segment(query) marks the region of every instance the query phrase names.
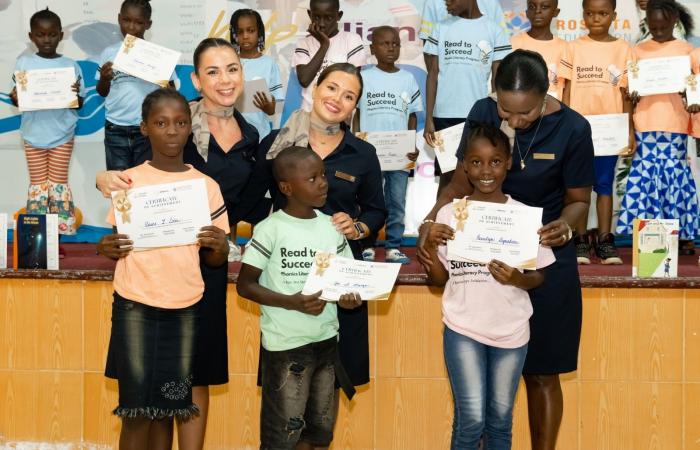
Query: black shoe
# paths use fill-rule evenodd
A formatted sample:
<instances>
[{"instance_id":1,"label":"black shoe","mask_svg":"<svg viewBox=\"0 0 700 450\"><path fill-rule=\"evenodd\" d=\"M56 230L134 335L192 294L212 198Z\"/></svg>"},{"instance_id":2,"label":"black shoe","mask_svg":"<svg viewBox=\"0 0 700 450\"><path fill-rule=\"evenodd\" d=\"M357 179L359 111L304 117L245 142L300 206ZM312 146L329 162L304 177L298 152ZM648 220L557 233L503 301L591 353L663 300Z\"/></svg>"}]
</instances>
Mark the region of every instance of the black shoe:
<instances>
[{"instance_id":1,"label":"black shoe","mask_svg":"<svg viewBox=\"0 0 700 450\"><path fill-rule=\"evenodd\" d=\"M595 253L603 265L618 265L622 264L622 261L618 254L615 244L614 236L611 232L598 237L595 247Z\"/></svg>"},{"instance_id":2,"label":"black shoe","mask_svg":"<svg viewBox=\"0 0 700 450\"><path fill-rule=\"evenodd\" d=\"M590 246L587 235L579 236L578 235L574 237L574 241L576 249L577 262L578 264L587 265L591 263L590 258L591 247Z\"/></svg>"}]
</instances>

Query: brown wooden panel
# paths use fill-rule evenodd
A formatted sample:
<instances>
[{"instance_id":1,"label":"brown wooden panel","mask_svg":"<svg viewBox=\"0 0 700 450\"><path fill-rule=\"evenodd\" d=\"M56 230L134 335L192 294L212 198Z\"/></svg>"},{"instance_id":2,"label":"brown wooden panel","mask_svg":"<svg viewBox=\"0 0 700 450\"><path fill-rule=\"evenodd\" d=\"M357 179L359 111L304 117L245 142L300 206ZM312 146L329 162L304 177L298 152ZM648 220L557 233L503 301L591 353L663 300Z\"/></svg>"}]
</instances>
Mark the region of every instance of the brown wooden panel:
<instances>
[{"instance_id":1,"label":"brown wooden panel","mask_svg":"<svg viewBox=\"0 0 700 450\"><path fill-rule=\"evenodd\" d=\"M260 310L258 304L238 296L235 289L235 285L229 284L227 295L228 342L229 364L229 372L239 374L257 374L260 340L260 331L259 322Z\"/></svg>"},{"instance_id":2,"label":"brown wooden panel","mask_svg":"<svg viewBox=\"0 0 700 450\"><path fill-rule=\"evenodd\" d=\"M684 403L685 418L684 423L684 450L700 450L700 384L695 383L685 384Z\"/></svg>"},{"instance_id":3,"label":"brown wooden panel","mask_svg":"<svg viewBox=\"0 0 700 450\"><path fill-rule=\"evenodd\" d=\"M230 381L228 385L211 387L210 392L210 405L205 448L210 449L224 448L247 449L259 449L259 421L261 393L256 384L256 375L230 374Z\"/></svg>"},{"instance_id":4,"label":"brown wooden panel","mask_svg":"<svg viewBox=\"0 0 700 450\"><path fill-rule=\"evenodd\" d=\"M685 380L689 382L700 382L700 290L684 290L686 299L685 320Z\"/></svg>"},{"instance_id":5,"label":"brown wooden panel","mask_svg":"<svg viewBox=\"0 0 700 450\"><path fill-rule=\"evenodd\" d=\"M342 392L340 397L339 413L334 432L334 440L331 450L362 450L374 448L374 434L379 431L376 427L376 418L374 414L376 391L373 387L375 381L371 380L370 384L358 387L358 391L351 402Z\"/></svg>"},{"instance_id":6,"label":"brown wooden panel","mask_svg":"<svg viewBox=\"0 0 700 450\"><path fill-rule=\"evenodd\" d=\"M121 424L119 418L111 413L118 404L118 385L116 381L105 377L102 373L94 372L86 372L84 376L84 392L85 406L83 412L84 436L85 441L92 444L109 445L117 448Z\"/></svg>"},{"instance_id":7,"label":"brown wooden panel","mask_svg":"<svg viewBox=\"0 0 700 450\"><path fill-rule=\"evenodd\" d=\"M84 330L84 367L85 371L104 372L111 330L112 297L113 291L112 282L91 282L84 285L84 320L83 324Z\"/></svg>"}]
</instances>

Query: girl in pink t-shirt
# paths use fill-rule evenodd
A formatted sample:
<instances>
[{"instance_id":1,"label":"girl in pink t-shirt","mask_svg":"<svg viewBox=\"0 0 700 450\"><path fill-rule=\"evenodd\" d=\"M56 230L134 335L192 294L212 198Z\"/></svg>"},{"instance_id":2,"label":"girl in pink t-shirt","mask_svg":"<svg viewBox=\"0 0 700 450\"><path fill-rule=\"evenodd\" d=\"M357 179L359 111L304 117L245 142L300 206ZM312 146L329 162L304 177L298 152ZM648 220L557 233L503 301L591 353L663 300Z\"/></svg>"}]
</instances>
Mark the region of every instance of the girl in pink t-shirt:
<instances>
[{"instance_id":1,"label":"girl in pink t-shirt","mask_svg":"<svg viewBox=\"0 0 700 450\"><path fill-rule=\"evenodd\" d=\"M630 96L635 104L634 121L637 144L621 206L617 229L618 234L632 234L634 218L650 218L679 219L680 239L686 241L681 246L681 251L692 252L692 242L700 230L700 218L696 188L690 168L687 162L687 143L690 115L686 109L682 94L675 93L639 97L636 92L631 92ZM691 55L694 47L684 40L675 38L673 34L676 22L680 21L687 32L692 31L692 21L685 7L672 0L649 0L646 9L646 15L652 39L638 44L633 50L634 60ZM697 106L690 105L690 111L697 111Z\"/></svg>"},{"instance_id":2,"label":"girl in pink t-shirt","mask_svg":"<svg viewBox=\"0 0 700 450\"><path fill-rule=\"evenodd\" d=\"M431 235L426 242L444 242L440 247L427 248L433 261L441 261L426 268L430 284L445 287L442 302L444 328L444 355L452 390L455 407L451 448L476 449L483 435L487 448L511 448L513 404L525 358L529 339L529 319L532 314L532 308L527 290L535 288L542 283L544 275L539 270L523 271L493 259L487 264L449 259L444 240ZM475 201L517 205L521 204L502 192L501 186L511 165L511 149L507 136L499 129L486 125L473 125L470 131L462 165L474 190L471 196L444 206L437 214L436 222L459 227L459 222L465 220L466 201ZM550 248L540 246L536 264L538 270L551 264L556 260ZM440 233L439 227L432 227L430 233Z\"/></svg>"}]
</instances>

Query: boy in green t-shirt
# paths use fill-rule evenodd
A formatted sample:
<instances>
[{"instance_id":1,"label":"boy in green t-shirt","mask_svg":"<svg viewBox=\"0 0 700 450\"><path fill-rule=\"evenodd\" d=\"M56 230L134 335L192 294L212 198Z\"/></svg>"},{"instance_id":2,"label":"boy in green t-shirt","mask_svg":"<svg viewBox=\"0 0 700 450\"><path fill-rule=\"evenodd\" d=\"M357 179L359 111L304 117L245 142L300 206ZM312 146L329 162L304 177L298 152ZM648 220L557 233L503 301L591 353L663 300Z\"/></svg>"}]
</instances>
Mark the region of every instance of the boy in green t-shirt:
<instances>
[{"instance_id":1,"label":"boy in green t-shirt","mask_svg":"<svg viewBox=\"0 0 700 450\"><path fill-rule=\"evenodd\" d=\"M261 365L262 385L261 448L294 449L299 441L318 446L328 446L332 440L335 420L335 391L336 367L338 324L336 304L319 299L321 291L308 296L301 293L316 252L333 250L338 256L353 257L346 240L333 226L330 217L316 210L325 204L328 190L323 161L309 148L290 147L280 152L273 162L273 172L281 193L287 197L287 205L257 225L244 257L237 284L238 294L262 305L260 323L262 334ZM350 293L340 297L339 307L354 308L362 303L356 294Z\"/></svg>"}]
</instances>

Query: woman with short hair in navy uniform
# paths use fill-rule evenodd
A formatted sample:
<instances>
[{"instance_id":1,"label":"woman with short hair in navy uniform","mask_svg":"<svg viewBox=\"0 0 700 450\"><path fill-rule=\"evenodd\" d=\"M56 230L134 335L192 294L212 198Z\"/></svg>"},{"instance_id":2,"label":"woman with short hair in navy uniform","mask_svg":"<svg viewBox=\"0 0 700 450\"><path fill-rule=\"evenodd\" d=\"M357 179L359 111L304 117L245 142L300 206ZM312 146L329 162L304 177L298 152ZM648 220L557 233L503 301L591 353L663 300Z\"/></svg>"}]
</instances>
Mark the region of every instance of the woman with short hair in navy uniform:
<instances>
[{"instance_id":1,"label":"woman with short hair in navy uniform","mask_svg":"<svg viewBox=\"0 0 700 450\"><path fill-rule=\"evenodd\" d=\"M559 374L576 371L582 316L581 291L571 227L586 214L593 182L593 148L590 125L581 115L547 94L548 84L548 68L539 53L519 49L503 59L495 75L496 96L484 98L476 102L469 113L457 155L461 161L466 146L464 141L470 130L470 123L484 123L500 127L513 139L513 163L503 185L503 191L514 199L531 206L543 208L542 227L539 231L541 243L553 249L557 261L546 269L544 283L529 292L534 311L530 320L531 336L523 372L527 393L532 449L537 450L554 450L563 411L563 402ZM442 245L453 236L454 231L448 225L433 223L438 210L453 199L469 195L473 190L464 171L457 170L451 181L439 195L437 203L421 226L418 247L418 259L424 266L439 262L430 260L425 245L429 230L434 227L430 234L435 238L429 245Z\"/></svg>"}]
</instances>

